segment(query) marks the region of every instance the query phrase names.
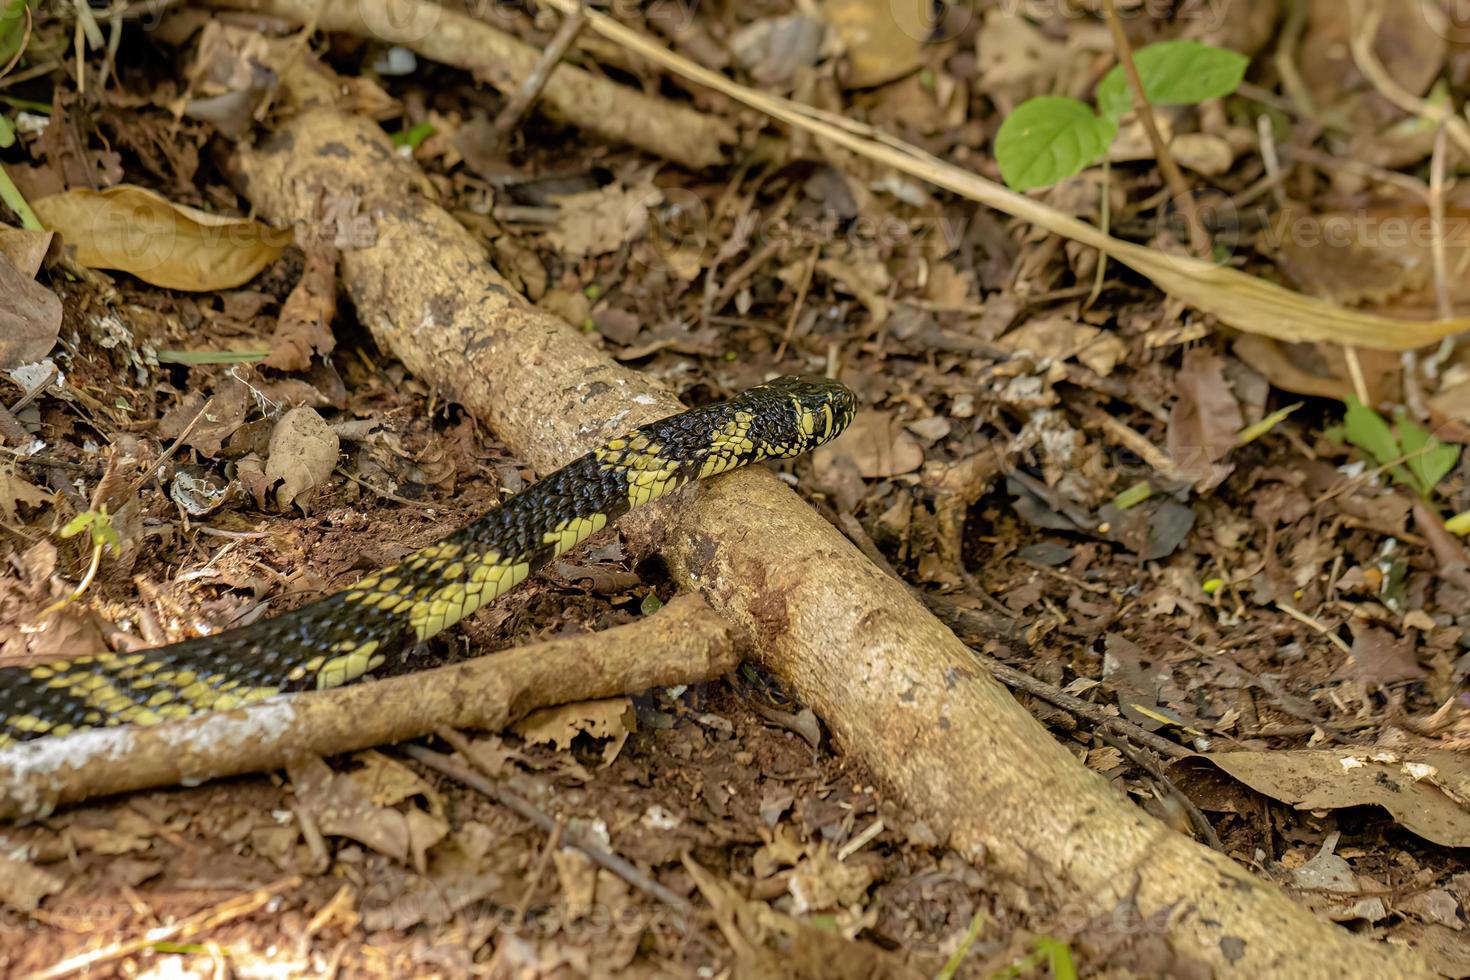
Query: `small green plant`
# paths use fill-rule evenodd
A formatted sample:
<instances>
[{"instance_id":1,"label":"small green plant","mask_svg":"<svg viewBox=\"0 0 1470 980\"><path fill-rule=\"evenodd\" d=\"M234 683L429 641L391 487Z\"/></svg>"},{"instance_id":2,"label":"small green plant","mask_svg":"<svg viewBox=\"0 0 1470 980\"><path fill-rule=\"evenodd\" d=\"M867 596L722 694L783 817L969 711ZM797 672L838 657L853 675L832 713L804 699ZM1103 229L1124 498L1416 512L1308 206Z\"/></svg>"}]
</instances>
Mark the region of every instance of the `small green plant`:
<instances>
[{"instance_id":1,"label":"small green plant","mask_svg":"<svg viewBox=\"0 0 1470 980\"><path fill-rule=\"evenodd\" d=\"M99 567L103 550L109 550L116 555L121 551L120 538L104 505L99 510L90 510L79 513L60 530L60 536L65 540L87 531L91 539L93 551L88 570L74 592L48 607L44 613L50 613L59 610L80 597L91 583Z\"/></svg>"},{"instance_id":2,"label":"small green plant","mask_svg":"<svg viewBox=\"0 0 1470 980\"><path fill-rule=\"evenodd\" d=\"M410 128L390 135L390 139L396 147L406 147L412 150L416 150L431 136L437 131L432 122L424 120Z\"/></svg>"},{"instance_id":3,"label":"small green plant","mask_svg":"<svg viewBox=\"0 0 1470 980\"><path fill-rule=\"evenodd\" d=\"M1437 484L1455 468L1460 458L1460 447L1444 443L1407 417L1400 417L1392 427L1383 416L1354 398L1349 400L1342 430L1343 438L1366 453L1396 482L1412 489L1425 499L1429 499Z\"/></svg>"},{"instance_id":4,"label":"small green plant","mask_svg":"<svg viewBox=\"0 0 1470 980\"><path fill-rule=\"evenodd\" d=\"M1078 975L1069 944L1048 936L1039 936L1033 940L1033 952L1020 962L992 974L991 980L1017 980L1043 964L1048 966L1053 980L1077 980Z\"/></svg>"},{"instance_id":5,"label":"small green plant","mask_svg":"<svg viewBox=\"0 0 1470 980\"><path fill-rule=\"evenodd\" d=\"M1118 64L1103 79L1096 88L1097 110L1074 98L1045 95L1022 103L1004 121L995 139L995 156L1006 184L1017 191L1048 186L1077 174L1102 156L1118 133L1120 120L1133 106L1124 67ZM1241 82L1250 60L1239 53L1190 41L1166 41L1140 49L1134 59L1149 103L1157 105L1191 105L1232 94Z\"/></svg>"}]
</instances>

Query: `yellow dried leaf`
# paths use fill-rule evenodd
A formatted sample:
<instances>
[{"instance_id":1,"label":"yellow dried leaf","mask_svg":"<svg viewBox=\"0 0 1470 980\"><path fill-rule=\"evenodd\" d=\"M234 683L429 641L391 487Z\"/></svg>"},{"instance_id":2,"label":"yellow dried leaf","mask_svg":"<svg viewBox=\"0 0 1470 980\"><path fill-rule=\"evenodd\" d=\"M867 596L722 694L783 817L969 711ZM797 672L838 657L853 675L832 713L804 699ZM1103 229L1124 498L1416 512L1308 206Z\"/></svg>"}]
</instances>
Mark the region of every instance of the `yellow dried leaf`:
<instances>
[{"instance_id":1,"label":"yellow dried leaf","mask_svg":"<svg viewBox=\"0 0 1470 980\"><path fill-rule=\"evenodd\" d=\"M32 207L47 228L60 233L66 243L76 248L76 260L85 267L125 271L155 286L190 291L234 288L246 283L277 258L290 239L289 232L276 231L252 219L216 215L174 203L142 187L121 185L101 191L74 189L33 201Z\"/></svg>"}]
</instances>

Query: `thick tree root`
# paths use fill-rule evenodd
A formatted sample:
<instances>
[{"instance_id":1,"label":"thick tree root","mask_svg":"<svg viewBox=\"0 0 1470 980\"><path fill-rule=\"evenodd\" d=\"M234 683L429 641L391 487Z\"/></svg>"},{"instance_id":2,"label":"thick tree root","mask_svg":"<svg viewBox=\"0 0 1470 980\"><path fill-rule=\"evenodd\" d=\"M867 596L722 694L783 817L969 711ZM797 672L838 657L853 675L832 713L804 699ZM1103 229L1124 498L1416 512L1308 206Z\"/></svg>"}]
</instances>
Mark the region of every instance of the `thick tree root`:
<instances>
[{"instance_id":1,"label":"thick tree root","mask_svg":"<svg viewBox=\"0 0 1470 980\"><path fill-rule=\"evenodd\" d=\"M1366 977L1430 975L1415 953L1362 940L1315 916L1226 858L1164 827L1114 792L1068 753L979 666L961 642L895 580L880 571L769 472L755 469L704 483L623 523L637 546L658 548L677 578L737 624L767 664L823 717L840 748L858 759L961 851L1009 875L1064 896L1071 925L1112 921L1129 910L1129 931L1162 933L1179 955L1201 961L1223 977ZM486 420L498 435L544 473L628 427L680 409L676 401L650 379L617 365L567 324L524 303L491 268L472 236L429 200L408 190L423 182L416 165L397 156L377 125L318 108L295 117L270 145L237 158L243 188L262 214L283 222L312 221L322 195L356 194L377 227L378 243L342 254L342 273L359 315L382 345L416 373Z\"/></svg>"}]
</instances>

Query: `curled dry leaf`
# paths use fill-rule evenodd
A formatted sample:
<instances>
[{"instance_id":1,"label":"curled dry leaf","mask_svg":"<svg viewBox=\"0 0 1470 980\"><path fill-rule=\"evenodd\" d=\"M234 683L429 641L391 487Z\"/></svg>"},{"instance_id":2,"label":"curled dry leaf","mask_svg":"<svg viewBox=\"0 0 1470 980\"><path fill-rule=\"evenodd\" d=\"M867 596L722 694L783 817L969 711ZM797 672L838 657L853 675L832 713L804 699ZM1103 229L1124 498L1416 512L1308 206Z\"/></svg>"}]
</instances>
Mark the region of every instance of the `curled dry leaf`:
<instances>
[{"instance_id":1,"label":"curled dry leaf","mask_svg":"<svg viewBox=\"0 0 1470 980\"><path fill-rule=\"evenodd\" d=\"M1316 751L1228 752L1196 757L1208 761L1255 790L1304 810L1329 809L1367 805L1383 806L1402 826L1423 838L1446 847L1470 847L1470 768L1462 754L1438 749L1417 754L1411 759L1392 752L1364 748Z\"/></svg>"},{"instance_id":2,"label":"curled dry leaf","mask_svg":"<svg viewBox=\"0 0 1470 980\"><path fill-rule=\"evenodd\" d=\"M8 368L37 361L46 356L55 345L62 321L62 303L50 290L35 281L34 271L26 272L17 268L6 254L0 252L0 296L5 298L0 304L0 368Z\"/></svg>"},{"instance_id":3,"label":"curled dry leaf","mask_svg":"<svg viewBox=\"0 0 1470 980\"><path fill-rule=\"evenodd\" d=\"M272 434L265 474L270 485L283 481L275 490L278 507L285 509L295 502L305 511L310 500L310 492L326 480L336 466L340 442L338 437L312 408L303 407L290 410L281 418Z\"/></svg>"},{"instance_id":4,"label":"curled dry leaf","mask_svg":"<svg viewBox=\"0 0 1470 980\"><path fill-rule=\"evenodd\" d=\"M1214 488L1233 470L1232 466L1217 465L1235 445L1244 421L1238 402L1224 374L1225 361L1205 348L1194 348L1187 353L1176 381L1179 396L1171 411L1167 433L1168 452L1180 471L1194 482L1196 489L1202 492Z\"/></svg>"},{"instance_id":5,"label":"curled dry leaf","mask_svg":"<svg viewBox=\"0 0 1470 980\"><path fill-rule=\"evenodd\" d=\"M252 219L217 215L173 203L142 187L122 185L102 191L75 189L33 201L33 210L48 228L60 233L66 243L76 248L76 259L82 266L128 272L153 285L179 290L200 291L234 288L247 282L277 258L290 239L289 232L275 231Z\"/></svg>"},{"instance_id":6,"label":"curled dry leaf","mask_svg":"<svg viewBox=\"0 0 1470 980\"><path fill-rule=\"evenodd\" d=\"M561 750L569 748L576 736L584 733L594 739L611 739L603 751L603 764L607 765L615 760L631 731L636 730L636 721L631 702L627 697L581 702L537 710L513 726L513 730L530 744L550 744Z\"/></svg>"},{"instance_id":7,"label":"curled dry leaf","mask_svg":"<svg viewBox=\"0 0 1470 980\"><path fill-rule=\"evenodd\" d=\"M554 246L567 257L577 258L614 252L641 237L647 229L651 210L663 201L662 193L652 185L644 184L625 188L616 185L555 198L559 208L557 226L547 235Z\"/></svg>"}]
</instances>

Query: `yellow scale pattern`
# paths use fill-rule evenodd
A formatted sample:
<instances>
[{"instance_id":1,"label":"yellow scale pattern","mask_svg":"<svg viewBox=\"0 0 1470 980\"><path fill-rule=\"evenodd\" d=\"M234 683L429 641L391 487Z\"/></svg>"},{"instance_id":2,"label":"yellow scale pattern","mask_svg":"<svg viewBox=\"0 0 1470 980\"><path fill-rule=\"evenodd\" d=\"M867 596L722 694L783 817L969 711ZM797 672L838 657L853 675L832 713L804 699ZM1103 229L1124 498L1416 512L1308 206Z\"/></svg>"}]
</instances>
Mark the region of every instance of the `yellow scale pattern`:
<instances>
[{"instance_id":1,"label":"yellow scale pattern","mask_svg":"<svg viewBox=\"0 0 1470 980\"><path fill-rule=\"evenodd\" d=\"M80 728L119 723L152 724L205 711L230 709L274 696L291 684L310 683L321 689L344 685L380 667L407 639L407 629L398 634L383 619L411 628L418 641L425 641L521 584L541 557L563 555L605 527L614 513L571 515L548 528L543 520L528 534L476 545L472 534L426 546L391 568L369 574L340 596L347 604L377 611L377 617L305 619L289 622L288 630L316 629L326 634L317 646L289 634L268 634L263 643L282 642L292 654L276 685L268 669L239 671L240 660L186 667L190 654L163 656L171 648L135 653L104 653L10 670L12 681L24 673L29 691L10 701L19 709L7 717L0 711L0 747L20 736L61 735ZM615 497L621 487L629 510L669 494L690 479L714 476L760 460L797 455L837 435L851 421L855 402L850 391L831 383L782 378L749 393L746 401L723 406L724 412L691 444L681 415L609 443L574 465L595 464L599 479L613 478L602 506L621 514L624 503ZM66 723L44 718L46 702L37 690L56 691ZM232 650L253 652L252 640L240 640ZM565 481L558 491L583 500ZM504 555L495 547L524 549L524 553ZM576 471L577 481L588 477L587 471ZM556 515L571 509L560 503Z\"/></svg>"},{"instance_id":2,"label":"yellow scale pattern","mask_svg":"<svg viewBox=\"0 0 1470 980\"><path fill-rule=\"evenodd\" d=\"M188 716L206 710L224 710L255 702L280 692L278 687L249 687L218 674L198 674L194 671L173 669L165 663L151 659L147 653L104 653L71 660L50 662L29 668L30 678L93 708L82 720L89 726L116 721L146 725ZM28 733L63 735L77 727L70 724L56 724L32 714L7 719L12 727ZM159 689L146 703L138 704L113 681L135 690Z\"/></svg>"}]
</instances>

